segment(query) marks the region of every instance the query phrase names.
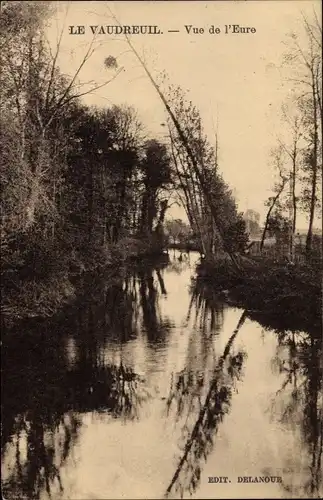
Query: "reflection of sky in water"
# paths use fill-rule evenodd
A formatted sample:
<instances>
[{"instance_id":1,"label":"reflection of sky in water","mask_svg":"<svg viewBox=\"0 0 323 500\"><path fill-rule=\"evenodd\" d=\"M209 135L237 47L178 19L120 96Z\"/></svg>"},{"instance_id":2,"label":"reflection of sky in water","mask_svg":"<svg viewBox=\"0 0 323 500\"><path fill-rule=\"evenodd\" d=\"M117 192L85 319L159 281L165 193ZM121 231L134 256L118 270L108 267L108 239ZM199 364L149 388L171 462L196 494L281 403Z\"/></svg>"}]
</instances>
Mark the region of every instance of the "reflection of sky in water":
<instances>
[{"instance_id":1,"label":"reflection of sky in water","mask_svg":"<svg viewBox=\"0 0 323 500\"><path fill-rule=\"evenodd\" d=\"M74 416L80 421L75 428L75 438L64 461L60 459L66 438L73 428L67 408L53 434L49 426L43 433L44 447L53 449L53 464L59 470L62 492L56 475L52 473L51 491L54 498L68 499L161 498L169 485L187 445L205 400L211 395L208 408L212 408L213 416L206 411L205 423L197 427L198 438L192 439L190 450L175 483L186 485L183 497L188 497L189 465L201 471L200 480L192 494L193 498L285 498L291 494L297 497L307 496L304 484L311 479L310 465L313 455L308 454L311 444L304 443L304 408L311 374L303 373L290 358L290 344L278 346L277 333L264 330L259 324L247 318L237 333L225 358L221 358L241 317L241 310L225 306L216 298L213 302L213 309L197 295L194 302L189 291L194 270L195 255L191 253L190 262L175 262L176 271L169 267L160 271L167 293L162 295L156 270L152 274L154 287L157 292L154 305L152 296L144 319L140 292L140 279L136 279L139 313L135 335L126 341L119 341L107 331L97 344L96 365L88 375L87 361L81 357L87 350L71 331L64 339L64 351L69 372L80 369L87 383L70 397ZM120 406L120 414L103 408L91 409L92 397L98 397L110 390L124 395L117 401L121 406L128 396L135 407L125 414ZM290 493L278 484L236 484L237 476L282 475L284 484L293 489ZM7 480L15 469L17 432L6 448L3 463L3 481ZM146 331L147 313L161 328L161 338L150 339ZM20 462L24 467L28 458L26 431L20 430ZM208 476L229 476L231 484L208 484ZM218 409L213 405L221 387L228 391L224 402L220 399ZM39 498L46 498L46 484L40 487ZM200 451L205 451L207 460L198 458ZM314 450L316 465L319 465L319 452ZM209 436L213 439L213 444L202 443ZM148 287L144 290L148 297L153 289ZM303 348L302 344L294 346L294 352ZM291 366L294 374L289 381ZM238 360L242 366L234 367ZM323 402L318 397L317 406Z\"/></svg>"}]
</instances>

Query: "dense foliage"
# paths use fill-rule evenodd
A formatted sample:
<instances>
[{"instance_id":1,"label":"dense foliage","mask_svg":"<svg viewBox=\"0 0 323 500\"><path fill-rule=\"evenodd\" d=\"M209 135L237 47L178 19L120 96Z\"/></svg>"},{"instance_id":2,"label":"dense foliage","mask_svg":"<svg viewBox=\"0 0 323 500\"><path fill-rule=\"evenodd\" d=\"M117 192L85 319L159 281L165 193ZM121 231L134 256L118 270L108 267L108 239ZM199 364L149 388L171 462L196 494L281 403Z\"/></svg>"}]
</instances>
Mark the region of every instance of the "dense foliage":
<instances>
[{"instance_id":1,"label":"dense foliage","mask_svg":"<svg viewBox=\"0 0 323 500\"><path fill-rule=\"evenodd\" d=\"M101 265L107 265L126 258L130 255L161 249L163 244L160 226L165 216L167 202L161 190L171 182L170 160L165 146L155 140L147 140L135 110L126 106L113 106L107 109L88 107L81 102L76 76L68 78L62 74L57 66L57 56L50 51L44 37L44 24L50 14L49 3L13 2L4 6L1 13L1 45L2 81L0 129L1 185L1 267L3 290L3 313L7 316L49 315L74 293L70 277Z\"/></svg>"}]
</instances>

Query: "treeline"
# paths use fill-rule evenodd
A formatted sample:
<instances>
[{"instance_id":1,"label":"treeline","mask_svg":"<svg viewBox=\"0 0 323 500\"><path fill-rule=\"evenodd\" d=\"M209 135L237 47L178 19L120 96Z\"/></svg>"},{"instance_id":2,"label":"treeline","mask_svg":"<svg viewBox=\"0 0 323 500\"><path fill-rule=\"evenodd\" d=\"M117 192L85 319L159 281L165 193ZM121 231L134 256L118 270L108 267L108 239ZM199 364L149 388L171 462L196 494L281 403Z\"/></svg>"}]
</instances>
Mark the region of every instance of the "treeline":
<instances>
[{"instance_id":1,"label":"treeline","mask_svg":"<svg viewBox=\"0 0 323 500\"><path fill-rule=\"evenodd\" d=\"M171 183L171 165L166 146L155 139L148 139L134 109L127 106L113 106L107 109L88 107L81 102L82 90L77 82L78 70L70 79L62 74L57 65L59 46L53 55L44 36L44 24L51 14L50 2L11 2L2 6L0 26L1 38L1 105L0 128L1 194L1 243L2 305L4 315L21 317L52 314L63 301L74 294L69 277L102 265L115 264L131 255L160 249L163 245L163 234L161 228L167 206L164 190ZM87 53L79 67L87 61Z\"/></svg>"},{"instance_id":2,"label":"treeline","mask_svg":"<svg viewBox=\"0 0 323 500\"><path fill-rule=\"evenodd\" d=\"M177 200L185 207L192 231L207 255L222 249L231 255L244 249L247 239L242 214L238 214L234 198L218 171L217 154L205 136L198 111L180 89L172 89L162 97L169 116L167 145L148 136L134 109L126 105L103 108L87 107L82 100L83 96L107 85L120 71L114 56L106 57L102 64L108 75L106 83L85 88L80 83L79 74L95 50L91 42L73 76L64 76L57 65L62 44L60 38L54 51L45 38L45 26L54 13L51 2L14 2L3 3L0 17L1 79L0 155L1 159L1 243L2 305L3 317L16 318L53 314L61 305L74 295L74 277L102 266L118 269L118 265L129 257L162 251L167 243L163 226L170 196L176 192ZM148 75L160 95L154 80Z\"/></svg>"},{"instance_id":3,"label":"treeline","mask_svg":"<svg viewBox=\"0 0 323 500\"><path fill-rule=\"evenodd\" d=\"M188 94L181 88L165 84L167 79L166 74L162 74L159 81L154 77L128 37L126 40L130 50L140 64L158 95L166 113L170 147L175 176L178 199L184 208L195 238L199 239L200 245L207 257L213 258L215 254L222 257L227 255L236 269L241 270L239 262L239 254L244 251L247 245L248 237L246 233L246 226L242 213L239 213L235 199L229 187L222 177L218 167L218 142L216 136L216 148L212 147L203 127L199 111L189 98Z\"/></svg>"},{"instance_id":4,"label":"treeline","mask_svg":"<svg viewBox=\"0 0 323 500\"><path fill-rule=\"evenodd\" d=\"M320 244L316 242L314 228L316 219L320 219L320 213L322 206L322 27L317 14L314 10L310 19L303 16L301 28L298 33L291 33L287 41L287 47L283 57L281 72L290 90L288 97L281 107L281 123L283 131L277 137L277 141L271 152L271 161L277 175L277 180L273 189L273 193L265 203L268 207L261 247L263 245L266 234L271 233L285 235L285 242L289 248L290 259L294 261L297 227L299 216L305 214L308 221L305 250L305 255L309 260L313 254L321 253Z\"/></svg>"}]
</instances>

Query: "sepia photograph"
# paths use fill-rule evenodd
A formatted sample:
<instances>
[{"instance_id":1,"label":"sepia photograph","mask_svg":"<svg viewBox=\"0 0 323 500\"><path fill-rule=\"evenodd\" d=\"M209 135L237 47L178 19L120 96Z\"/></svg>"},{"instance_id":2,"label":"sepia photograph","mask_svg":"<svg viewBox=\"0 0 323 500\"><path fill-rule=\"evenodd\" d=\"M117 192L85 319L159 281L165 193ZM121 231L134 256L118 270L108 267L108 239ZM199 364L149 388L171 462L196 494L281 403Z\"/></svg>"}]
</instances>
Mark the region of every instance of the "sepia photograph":
<instances>
[{"instance_id":1,"label":"sepia photograph","mask_svg":"<svg viewBox=\"0 0 323 500\"><path fill-rule=\"evenodd\" d=\"M0 0L1 362L1 483L4 500L323 499L322 144L322 4L321 0L154 0L128 1Z\"/></svg>"}]
</instances>

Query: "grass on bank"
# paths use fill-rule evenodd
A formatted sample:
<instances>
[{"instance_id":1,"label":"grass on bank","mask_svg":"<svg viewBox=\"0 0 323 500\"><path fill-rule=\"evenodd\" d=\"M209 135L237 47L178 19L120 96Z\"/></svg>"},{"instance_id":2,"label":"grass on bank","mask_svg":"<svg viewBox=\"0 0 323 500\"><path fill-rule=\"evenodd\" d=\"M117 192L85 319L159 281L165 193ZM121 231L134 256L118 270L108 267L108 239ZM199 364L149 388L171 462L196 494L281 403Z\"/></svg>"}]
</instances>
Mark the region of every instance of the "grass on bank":
<instances>
[{"instance_id":1,"label":"grass on bank","mask_svg":"<svg viewBox=\"0 0 323 500\"><path fill-rule=\"evenodd\" d=\"M246 260L241 274L236 273L227 261L202 261L197 268L198 279L206 280L216 290L226 296L231 304L248 309L252 313L265 314L279 318L279 322L297 329L308 329L320 331L322 324L322 291L321 272L320 268L306 265L298 266L284 265L266 261L259 261L253 265L250 260Z\"/></svg>"}]
</instances>

